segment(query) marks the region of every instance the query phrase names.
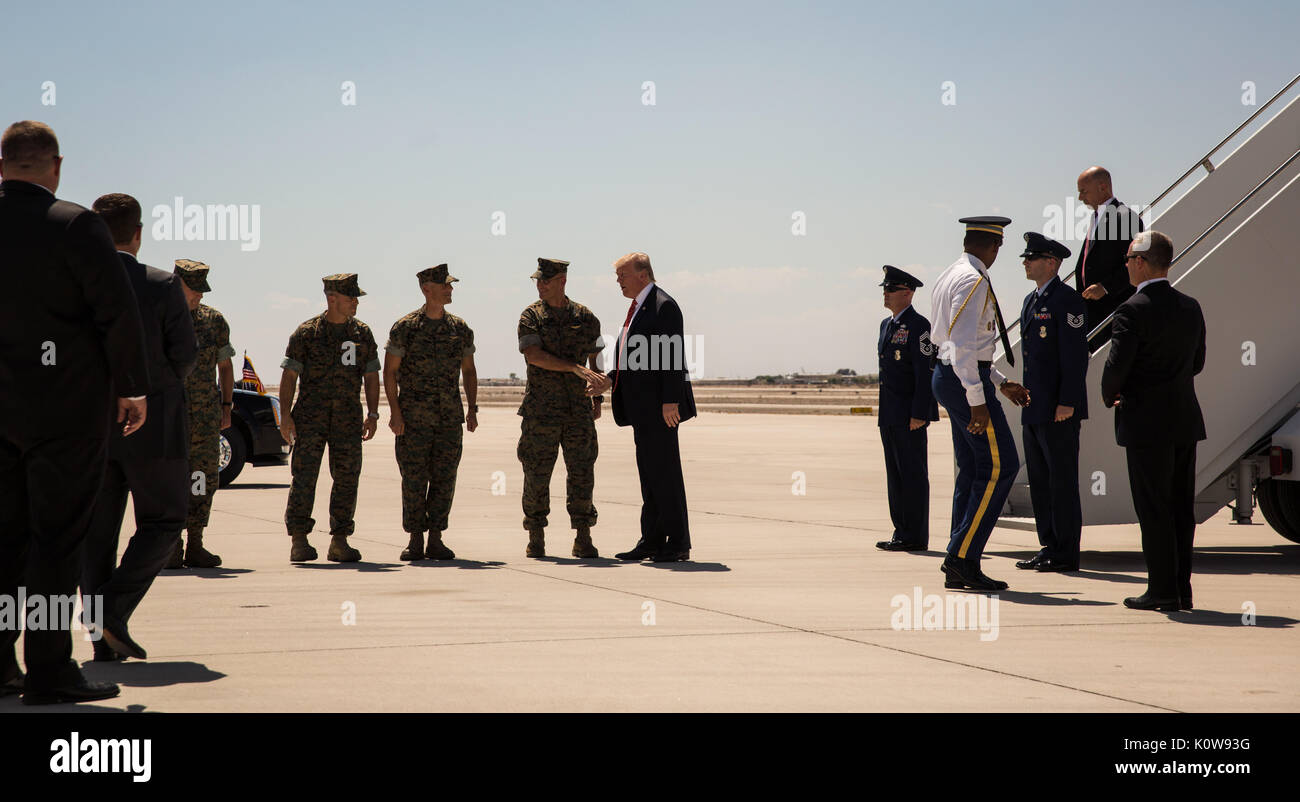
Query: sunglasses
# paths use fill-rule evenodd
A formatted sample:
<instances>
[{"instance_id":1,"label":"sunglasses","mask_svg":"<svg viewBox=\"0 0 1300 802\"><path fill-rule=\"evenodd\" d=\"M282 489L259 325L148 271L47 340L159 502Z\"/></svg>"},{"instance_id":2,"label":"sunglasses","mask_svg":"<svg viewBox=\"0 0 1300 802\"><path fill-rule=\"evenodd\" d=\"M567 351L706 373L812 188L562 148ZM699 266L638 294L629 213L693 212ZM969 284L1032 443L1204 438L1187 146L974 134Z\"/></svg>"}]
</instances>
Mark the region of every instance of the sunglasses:
<instances>
[{"instance_id":1,"label":"sunglasses","mask_svg":"<svg viewBox=\"0 0 1300 802\"><path fill-rule=\"evenodd\" d=\"M883 285L883 289L886 293L912 289L911 288L903 285Z\"/></svg>"}]
</instances>

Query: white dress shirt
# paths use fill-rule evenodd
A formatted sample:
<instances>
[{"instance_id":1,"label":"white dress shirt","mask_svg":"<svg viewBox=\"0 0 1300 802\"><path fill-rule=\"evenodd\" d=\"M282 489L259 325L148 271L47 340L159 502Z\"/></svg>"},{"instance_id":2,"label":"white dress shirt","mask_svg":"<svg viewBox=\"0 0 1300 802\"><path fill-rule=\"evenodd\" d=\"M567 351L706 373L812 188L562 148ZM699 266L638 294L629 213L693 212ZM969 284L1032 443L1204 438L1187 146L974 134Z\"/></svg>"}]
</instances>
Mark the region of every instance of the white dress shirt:
<instances>
[{"instance_id":1,"label":"white dress shirt","mask_svg":"<svg viewBox=\"0 0 1300 802\"><path fill-rule=\"evenodd\" d=\"M979 361L992 361L996 344L999 340L994 302L989 292L990 285L986 268L978 258L968 253L964 254L940 275L932 292L932 341L939 345L939 357L951 367L965 390L968 403L971 407L984 405L986 401L978 366ZM990 378L995 387L1007 378L994 365L990 371Z\"/></svg>"},{"instance_id":2,"label":"white dress shirt","mask_svg":"<svg viewBox=\"0 0 1300 802\"><path fill-rule=\"evenodd\" d=\"M1146 285L1163 281L1168 283L1168 277L1159 277L1146 280L1140 283L1135 289L1135 293L1140 292Z\"/></svg>"}]
</instances>

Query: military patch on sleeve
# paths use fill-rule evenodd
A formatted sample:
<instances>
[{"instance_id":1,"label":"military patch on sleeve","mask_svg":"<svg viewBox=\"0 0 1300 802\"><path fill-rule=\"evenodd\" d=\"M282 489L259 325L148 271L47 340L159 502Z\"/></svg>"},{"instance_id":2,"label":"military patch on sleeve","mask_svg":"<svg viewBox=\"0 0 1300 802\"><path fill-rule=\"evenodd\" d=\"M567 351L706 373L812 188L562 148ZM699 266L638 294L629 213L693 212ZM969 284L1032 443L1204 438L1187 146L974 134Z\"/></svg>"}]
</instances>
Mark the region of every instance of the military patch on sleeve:
<instances>
[{"instance_id":1,"label":"military patch on sleeve","mask_svg":"<svg viewBox=\"0 0 1300 802\"><path fill-rule=\"evenodd\" d=\"M1082 314L1077 316L1067 313L1067 321L1069 326L1073 328L1080 328L1083 326L1085 317Z\"/></svg>"},{"instance_id":2,"label":"military patch on sleeve","mask_svg":"<svg viewBox=\"0 0 1300 802\"><path fill-rule=\"evenodd\" d=\"M919 338L919 347L922 354L928 357L933 355L935 351L935 347L930 339L929 332L927 331L921 334Z\"/></svg>"}]
</instances>

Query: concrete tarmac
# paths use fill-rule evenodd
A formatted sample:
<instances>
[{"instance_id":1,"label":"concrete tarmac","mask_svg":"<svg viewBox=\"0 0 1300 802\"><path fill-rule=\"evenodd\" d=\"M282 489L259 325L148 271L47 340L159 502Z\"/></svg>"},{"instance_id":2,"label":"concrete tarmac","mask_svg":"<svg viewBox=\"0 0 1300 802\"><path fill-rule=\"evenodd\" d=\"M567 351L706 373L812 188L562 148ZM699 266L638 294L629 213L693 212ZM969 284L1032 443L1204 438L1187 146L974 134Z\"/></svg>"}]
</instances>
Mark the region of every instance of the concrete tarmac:
<instances>
[{"instance_id":1,"label":"concrete tarmac","mask_svg":"<svg viewBox=\"0 0 1300 802\"><path fill-rule=\"evenodd\" d=\"M291 565L283 522L289 467L246 467L233 485L218 492L205 542L225 560L219 569L164 571L130 623L132 634L149 652L148 661L86 665L87 677L121 682L121 697L95 705L22 708L14 696L0 700L0 712L76 710L217 711L1298 711L1300 690L1294 671L1300 656L1300 548L1263 525L1234 527L1226 510L1197 530L1193 581L1197 610L1170 614L1127 610L1121 599L1141 593L1146 581L1137 525L1085 528L1081 573L1068 575L1016 570L1013 563L1038 549L1033 532L999 526L986 549L985 572L1012 585L979 611L980 594L945 593L939 568L951 518L952 450L946 419L930 431L932 549L928 554L882 553L872 544L891 536L880 442L874 417L705 414L683 426L681 441L694 547L690 564L621 563L610 558L636 543L640 502L631 431L599 420L597 561L571 559L562 459L556 462L546 559L526 559L520 500L522 474L515 453L520 419L508 408L483 409L479 431L467 434L447 541L458 560L401 564L400 481L387 424L365 448L354 544L364 561L346 566L327 562L329 470L323 466L316 505L318 562ZM89 661L92 648L77 634L74 657ZM133 528L129 511L122 545Z\"/></svg>"}]
</instances>

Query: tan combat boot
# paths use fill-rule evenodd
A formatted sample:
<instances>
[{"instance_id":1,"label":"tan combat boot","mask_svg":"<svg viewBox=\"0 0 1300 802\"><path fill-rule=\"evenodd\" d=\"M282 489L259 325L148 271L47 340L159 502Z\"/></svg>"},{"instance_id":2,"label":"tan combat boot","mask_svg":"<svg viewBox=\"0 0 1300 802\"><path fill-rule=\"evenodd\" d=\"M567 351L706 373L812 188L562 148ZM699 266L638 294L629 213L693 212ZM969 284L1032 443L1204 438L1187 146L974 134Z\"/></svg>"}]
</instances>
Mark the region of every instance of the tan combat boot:
<instances>
[{"instance_id":1,"label":"tan combat boot","mask_svg":"<svg viewBox=\"0 0 1300 802\"><path fill-rule=\"evenodd\" d=\"M531 529L529 532L529 541L526 550L525 556L529 558L539 558L545 556L544 534L544 530L540 529Z\"/></svg>"},{"instance_id":2,"label":"tan combat boot","mask_svg":"<svg viewBox=\"0 0 1300 802\"><path fill-rule=\"evenodd\" d=\"M331 541L327 554L327 559L336 562L355 562L361 560L361 553L347 544L347 535L333 535Z\"/></svg>"},{"instance_id":3,"label":"tan combat boot","mask_svg":"<svg viewBox=\"0 0 1300 802\"><path fill-rule=\"evenodd\" d=\"M164 566L165 569L180 569L184 567L182 538L178 535L176 542L166 564Z\"/></svg>"},{"instance_id":4,"label":"tan combat boot","mask_svg":"<svg viewBox=\"0 0 1300 802\"><path fill-rule=\"evenodd\" d=\"M291 538L291 549L290 558L291 562L304 562L317 559L318 555L317 552L309 543L306 535L293 535Z\"/></svg>"},{"instance_id":5,"label":"tan combat boot","mask_svg":"<svg viewBox=\"0 0 1300 802\"><path fill-rule=\"evenodd\" d=\"M430 531L428 535L428 541L425 551L425 558L435 560L451 560L456 558L454 552L443 543L441 537L442 532Z\"/></svg>"},{"instance_id":6,"label":"tan combat boot","mask_svg":"<svg viewBox=\"0 0 1300 802\"><path fill-rule=\"evenodd\" d=\"M424 559L425 555L423 533L419 532L409 533L409 540L408 547L402 551L399 558L403 561L414 561Z\"/></svg>"},{"instance_id":7,"label":"tan combat boot","mask_svg":"<svg viewBox=\"0 0 1300 802\"><path fill-rule=\"evenodd\" d=\"M598 558L599 554L591 539L590 529L587 527L579 527L576 533L576 537L573 546L572 555L577 558Z\"/></svg>"},{"instance_id":8,"label":"tan combat boot","mask_svg":"<svg viewBox=\"0 0 1300 802\"><path fill-rule=\"evenodd\" d=\"M221 562L220 556L208 552L203 545L202 529L190 529L188 536L188 541L184 556L184 563L187 567L196 568L214 568L220 566Z\"/></svg>"}]
</instances>

